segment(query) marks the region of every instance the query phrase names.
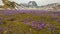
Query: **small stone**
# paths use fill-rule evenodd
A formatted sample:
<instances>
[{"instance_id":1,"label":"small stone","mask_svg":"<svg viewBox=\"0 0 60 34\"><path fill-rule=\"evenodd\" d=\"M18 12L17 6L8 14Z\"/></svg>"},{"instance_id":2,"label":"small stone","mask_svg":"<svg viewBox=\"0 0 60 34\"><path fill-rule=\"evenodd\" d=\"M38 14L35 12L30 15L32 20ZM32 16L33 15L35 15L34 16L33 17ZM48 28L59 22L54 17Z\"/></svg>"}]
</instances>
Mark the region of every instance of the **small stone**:
<instances>
[{"instance_id":1,"label":"small stone","mask_svg":"<svg viewBox=\"0 0 60 34\"><path fill-rule=\"evenodd\" d=\"M12 31L8 31L7 34L13 34L13 32Z\"/></svg>"},{"instance_id":2,"label":"small stone","mask_svg":"<svg viewBox=\"0 0 60 34\"><path fill-rule=\"evenodd\" d=\"M10 18L9 21L14 21L15 19L14 18Z\"/></svg>"}]
</instances>

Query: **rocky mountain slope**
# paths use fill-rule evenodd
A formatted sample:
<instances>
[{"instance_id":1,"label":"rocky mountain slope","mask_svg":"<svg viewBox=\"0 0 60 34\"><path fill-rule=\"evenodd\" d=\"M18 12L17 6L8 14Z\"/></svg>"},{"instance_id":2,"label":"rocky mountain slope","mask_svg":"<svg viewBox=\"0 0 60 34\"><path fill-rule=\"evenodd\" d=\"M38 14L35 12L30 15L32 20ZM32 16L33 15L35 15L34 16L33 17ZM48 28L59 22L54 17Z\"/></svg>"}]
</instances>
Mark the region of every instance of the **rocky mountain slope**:
<instances>
[{"instance_id":1,"label":"rocky mountain slope","mask_svg":"<svg viewBox=\"0 0 60 34\"><path fill-rule=\"evenodd\" d=\"M8 4L7 2L7 5L0 6L0 11L2 9L6 9L4 10L9 9L24 9L31 10L29 9L33 10L37 10L35 9L40 10L60 10L60 4L56 3L48 4L49 5L38 6L36 2L34 1L30 1L27 3L22 3L18 4L14 2L10 2L10 0Z\"/></svg>"}]
</instances>

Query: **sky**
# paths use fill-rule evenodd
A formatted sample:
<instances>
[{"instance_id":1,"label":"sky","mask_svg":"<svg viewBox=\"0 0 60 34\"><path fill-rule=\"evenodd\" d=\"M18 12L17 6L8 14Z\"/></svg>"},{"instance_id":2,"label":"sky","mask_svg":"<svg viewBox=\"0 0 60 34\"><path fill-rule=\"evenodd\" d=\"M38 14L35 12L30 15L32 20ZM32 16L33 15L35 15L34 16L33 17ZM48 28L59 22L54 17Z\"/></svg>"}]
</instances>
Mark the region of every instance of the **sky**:
<instances>
[{"instance_id":1,"label":"sky","mask_svg":"<svg viewBox=\"0 0 60 34\"><path fill-rule=\"evenodd\" d=\"M38 6L45 5L53 3L60 3L60 0L10 0L8 1L13 1L19 4L22 3L28 3L30 1L35 1L36 2ZM2 1L0 0L0 5L3 5Z\"/></svg>"}]
</instances>

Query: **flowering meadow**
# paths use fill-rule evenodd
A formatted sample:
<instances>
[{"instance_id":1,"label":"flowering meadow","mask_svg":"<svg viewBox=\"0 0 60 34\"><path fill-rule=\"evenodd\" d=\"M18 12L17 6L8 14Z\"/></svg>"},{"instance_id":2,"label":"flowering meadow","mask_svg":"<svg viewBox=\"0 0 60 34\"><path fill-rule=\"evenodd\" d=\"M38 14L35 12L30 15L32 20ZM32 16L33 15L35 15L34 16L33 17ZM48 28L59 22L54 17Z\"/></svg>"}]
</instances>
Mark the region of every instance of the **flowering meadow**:
<instances>
[{"instance_id":1,"label":"flowering meadow","mask_svg":"<svg viewBox=\"0 0 60 34\"><path fill-rule=\"evenodd\" d=\"M60 34L60 11L49 11L45 10L47 11L41 10L0 10L0 34Z\"/></svg>"}]
</instances>

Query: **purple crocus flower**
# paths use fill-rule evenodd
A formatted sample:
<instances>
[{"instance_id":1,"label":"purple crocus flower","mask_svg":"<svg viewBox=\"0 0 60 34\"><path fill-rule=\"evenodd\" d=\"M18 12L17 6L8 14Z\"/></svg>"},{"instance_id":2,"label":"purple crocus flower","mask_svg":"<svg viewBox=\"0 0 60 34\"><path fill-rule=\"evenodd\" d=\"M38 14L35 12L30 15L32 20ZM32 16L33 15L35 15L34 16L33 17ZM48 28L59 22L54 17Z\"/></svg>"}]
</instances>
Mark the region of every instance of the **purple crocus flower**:
<instances>
[{"instance_id":1,"label":"purple crocus flower","mask_svg":"<svg viewBox=\"0 0 60 34\"><path fill-rule=\"evenodd\" d=\"M24 23L28 25L30 25L30 22L27 20L23 20Z\"/></svg>"},{"instance_id":2,"label":"purple crocus flower","mask_svg":"<svg viewBox=\"0 0 60 34\"><path fill-rule=\"evenodd\" d=\"M38 30L43 29L41 28L45 27L46 24L44 23L40 23L37 29Z\"/></svg>"},{"instance_id":3,"label":"purple crocus flower","mask_svg":"<svg viewBox=\"0 0 60 34\"><path fill-rule=\"evenodd\" d=\"M0 24L3 24L3 22L0 22Z\"/></svg>"},{"instance_id":4,"label":"purple crocus flower","mask_svg":"<svg viewBox=\"0 0 60 34\"><path fill-rule=\"evenodd\" d=\"M0 33L2 30L2 28L0 28Z\"/></svg>"},{"instance_id":5,"label":"purple crocus flower","mask_svg":"<svg viewBox=\"0 0 60 34\"><path fill-rule=\"evenodd\" d=\"M32 25L33 28L36 28L38 24L38 22L33 22Z\"/></svg>"},{"instance_id":6,"label":"purple crocus flower","mask_svg":"<svg viewBox=\"0 0 60 34\"><path fill-rule=\"evenodd\" d=\"M30 25L30 22L25 23L28 25Z\"/></svg>"},{"instance_id":7,"label":"purple crocus flower","mask_svg":"<svg viewBox=\"0 0 60 34\"><path fill-rule=\"evenodd\" d=\"M2 16L1 18L0 16L0 20L3 20Z\"/></svg>"},{"instance_id":8,"label":"purple crocus flower","mask_svg":"<svg viewBox=\"0 0 60 34\"><path fill-rule=\"evenodd\" d=\"M45 23L41 23L41 25L43 28L46 24Z\"/></svg>"},{"instance_id":9,"label":"purple crocus flower","mask_svg":"<svg viewBox=\"0 0 60 34\"><path fill-rule=\"evenodd\" d=\"M1 18L0 18L1 21L3 19Z\"/></svg>"},{"instance_id":10,"label":"purple crocus flower","mask_svg":"<svg viewBox=\"0 0 60 34\"><path fill-rule=\"evenodd\" d=\"M37 29L37 30L41 30L42 28L40 25Z\"/></svg>"},{"instance_id":11,"label":"purple crocus flower","mask_svg":"<svg viewBox=\"0 0 60 34\"><path fill-rule=\"evenodd\" d=\"M60 22L60 19L56 20L59 22Z\"/></svg>"}]
</instances>

